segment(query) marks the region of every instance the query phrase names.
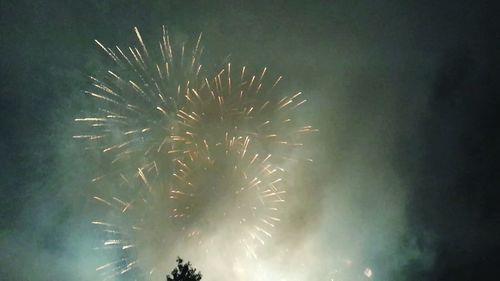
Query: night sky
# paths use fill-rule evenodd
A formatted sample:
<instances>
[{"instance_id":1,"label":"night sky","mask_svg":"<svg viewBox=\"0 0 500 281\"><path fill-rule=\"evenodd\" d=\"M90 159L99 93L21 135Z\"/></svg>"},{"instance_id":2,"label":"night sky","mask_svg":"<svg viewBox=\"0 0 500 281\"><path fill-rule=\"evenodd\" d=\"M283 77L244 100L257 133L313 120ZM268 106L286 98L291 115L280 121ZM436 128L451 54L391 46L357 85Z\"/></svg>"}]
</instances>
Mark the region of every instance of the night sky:
<instances>
[{"instance_id":1,"label":"night sky","mask_svg":"<svg viewBox=\"0 0 500 281\"><path fill-rule=\"evenodd\" d=\"M363 269L371 268L375 280L499 280L496 259L500 248L498 189L500 185L500 97L500 7L496 1L187 1L168 0L148 1L45 1L3 0L0 5L0 280L97 280L95 255L92 246L97 235L89 222L95 216L87 184L99 169L91 164L93 160L72 137L80 132L74 121L90 104L81 92L89 87L88 76L106 68L108 63L94 42L94 38L108 45L127 45L134 42L133 27L138 26L147 42L157 42L164 23L178 40L188 40L203 31L206 62L216 67L228 61L258 67L266 66L285 77L289 87L303 91L309 100L301 115L320 130L310 149L315 162L296 173L298 191L290 204L290 213L272 249L278 250L293 244L295 258L314 262L319 269L301 271L301 279L328 280L336 259L351 259L355 273L343 273L341 280L364 280ZM292 264L275 262L271 250L263 264L281 271L291 271ZM195 257L186 256L210 279L210 269ZM281 280L277 276L263 280Z\"/></svg>"}]
</instances>

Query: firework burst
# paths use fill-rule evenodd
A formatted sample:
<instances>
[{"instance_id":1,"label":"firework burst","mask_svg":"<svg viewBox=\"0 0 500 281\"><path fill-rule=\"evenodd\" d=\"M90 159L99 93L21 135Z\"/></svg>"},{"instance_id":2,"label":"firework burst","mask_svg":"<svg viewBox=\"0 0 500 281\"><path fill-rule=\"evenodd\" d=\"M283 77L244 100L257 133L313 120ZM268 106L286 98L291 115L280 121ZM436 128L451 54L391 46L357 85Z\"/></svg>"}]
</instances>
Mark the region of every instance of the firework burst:
<instances>
[{"instance_id":1,"label":"firework burst","mask_svg":"<svg viewBox=\"0 0 500 281\"><path fill-rule=\"evenodd\" d=\"M306 102L300 92L285 96L278 90L282 76L270 77L266 68L254 73L243 67L234 71L229 63L213 76L203 74L200 59L203 49L200 44L201 35L192 47L182 45L177 48L172 46L165 26L157 57L145 45L139 31L135 29L139 47L130 47L123 51L120 47L109 48L96 41L113 62L113 67L100 79L92 77L93 90L84 92L97 101L96 112L75 121L87 124L86 133L74 138L87 140L112 163L106 172L92 181L99 183L101 193L93 198L108 210L107 215L92 223L101 227L105 235L101 248L119 252L119 258L96 268L108 277L127 273L136 268L154 270L154 264L170 247L178 233L184 233L184 240L193 242L201 248L220 243L216 238L219 224L225 227L224 244L231 248L237 243L247 256L256 257L256 245L263 245L272 235L272 230L279 221L280 206L285 202L287 166L294 151L301 143L303 134L315 131L311 126L301 125L294 118L294 110Z\"/></svg>"},{"instance_id":2,"label":"firework burst","mask_svg":"<svg viewBox=\"0 0 500 281\"><path fill-rule=\"evenodd\" d=\"M192 51L187 54L186 48L183 44L178 51L172 47L168 33L164 26L162 40L158 43L162 59L156 60L152 58L137 28L135 30L140 47L130 47L123 49L118 46L114 48L108 48L96 40L97 45L115 62L102 79L91 77L93 89L84 93L98 100L98 110L91 117L77 118L76 121L87 123L90 127L86 134L75 136L75 138L91 140L101 151L109 157L114 166L139 172L158 168L159 158L168 158L169 149L171 142L171 131L175 126L178 110L184 108L187 101L185 98L191 87L197 88L202 67L199 60L203 50L200 46L201 35Z\"/></svg>"}]
</instances>

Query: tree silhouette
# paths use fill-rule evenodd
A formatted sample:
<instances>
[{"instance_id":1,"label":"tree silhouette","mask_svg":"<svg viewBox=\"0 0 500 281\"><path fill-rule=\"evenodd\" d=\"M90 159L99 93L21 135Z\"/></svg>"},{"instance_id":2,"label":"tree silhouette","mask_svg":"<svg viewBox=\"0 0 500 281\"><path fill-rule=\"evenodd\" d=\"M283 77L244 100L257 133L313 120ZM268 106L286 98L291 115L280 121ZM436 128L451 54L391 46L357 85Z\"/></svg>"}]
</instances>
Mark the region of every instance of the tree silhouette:
<instances>
[{"instance_id":1,"label":"tree silhouette","mask_svg":"<svg viewBox=\"0 0 500 281\"><path fill-rule=\"evenodd\" d=\"M184 264L182 259L179 256L176 261L177 261L177 267L172 270L171 275L167 275L166 278L167 281L200 281L202 277L202 275L200 272L196 272L196 269L191 266L190 262L185 263Z\"/></svg>"}]
</instances>

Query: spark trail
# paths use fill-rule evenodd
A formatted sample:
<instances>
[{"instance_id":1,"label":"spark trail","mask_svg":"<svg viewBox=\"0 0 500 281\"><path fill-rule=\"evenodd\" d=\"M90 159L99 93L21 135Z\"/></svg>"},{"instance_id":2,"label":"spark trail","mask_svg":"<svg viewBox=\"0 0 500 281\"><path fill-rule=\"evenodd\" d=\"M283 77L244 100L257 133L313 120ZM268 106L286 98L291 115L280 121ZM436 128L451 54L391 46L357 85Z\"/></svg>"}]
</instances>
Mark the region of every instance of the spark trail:
<instances>
[{"instance_id":1,"label":"spark trail","mask_svg":"<svg viewBox=\"0 0 500 281\"><path fill-rule=\"evenodd\" d=\"M256 257L256 249L272 236L273 230L280 221L280 213L286 197L287 162L304 160L289 158L295 150L303 146L303 135L317 131L308 125L300 125L295 116L295 110L306 102L301 92L283 96L279 89L282 77L270 77L266 67L256 72L249 71L245 66L235 70L230 63L211 76L203 72L200 61L203 50L200 35L194 44L174 46L165 27L156 52L146 46L137 28L135 32L139 46L109 48L97 41L98 45L112 61L112 67L100 78L90 77L93 89L84 92L96 101L95 111L74 120L85 125L84 133L73 138L86 140L89 147L100 150L104 163L109 163L100 175L93 180L99 188L93 198L105 211L103 218L92 222L104 232L101 249L112 251L117 258L96 268L108 279L137 270L152 274L156 264L169 250L181 233L186 242L207 249L212 245L221 246L219 225L224 227L223 243L227 249L218 248L235 254L234 245L238 245L246 257Z\"/></svg>"}]
</instances>

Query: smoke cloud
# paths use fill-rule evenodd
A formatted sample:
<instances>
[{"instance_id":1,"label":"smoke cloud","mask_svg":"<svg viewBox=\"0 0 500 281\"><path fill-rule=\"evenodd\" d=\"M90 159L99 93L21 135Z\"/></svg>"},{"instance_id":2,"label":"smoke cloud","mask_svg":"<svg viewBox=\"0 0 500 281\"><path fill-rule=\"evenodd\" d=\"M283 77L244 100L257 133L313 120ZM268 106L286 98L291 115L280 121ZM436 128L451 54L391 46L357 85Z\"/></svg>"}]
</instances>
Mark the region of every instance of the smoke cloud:
<instances>
[{"instance_id":1,"label":"smoke cloud","mask_svg":"<svg viewBox=\"0 0 500 281\"><path fill-rule=\"evenodd\" d=\"M424 280L436 268L444 236L452 233L422 219L422 214L433 214L439 203L426 203L426 188L448 185L456 179L452 173L443 175L440 183L429 184L434 179L425 176L440 168L426 152L439 150L432 141L440 137L428 129L439 108L435 99L436 92L460 92L460 84L456 90L439 88L436 83L446 70L442 69L444 55L464 41L462 34L474 34L476 11L465 18L460 11L443 17L437 16L447 6L432 8L418 4L359 1L296 3L292 1L195 1L189 4L176 1L151 1L124 5L111 1L38 3L2 5L2 23L11 22L10 28L2 27L2 59L1 70L6 82L2 82L2 127L1 158L7 160L2 171L2 214L0 238L0 280L96 280L101 277L95 268L115 258L93 249L99 244L101 232L89 223L103 214L93 206L91 180L104 165L97 153L86 150L71 137L80 133L73 120L90 107L89 101L80 92L88 87L87 75L103 71L107 65L93 44L93 40L126 46L134 40L132 28L138 25L147 43L156 42L162 24L166 24L178 42L194 38L201 31L204 35L205 56L208 66L215 68L228 62L257 68L266 66L275 73L282 74L289 91L302 91L308 100L299 117L320 130L304 145L314 162L303 165L291 165L287 201L282 219L273 236L259 252L259 259L228 259L232 252L216 244L202 255L196 246L185 246L175 232L169 234L169 248L157 262L162 271L155 272L152 280L161 280L173 268L177 255L189 261L204 274L204 280ZM221 224L212 236L220 245L229 235ZM440 147L458 145L450 134ZM473 61L484 48L471 44ZM445 120L440 128L447 128L455 121ZM446 160L465 161L444 155ZM460 149L449 148L450 155ZM463 73L464 79L475 75ZM465 61L465 68L474 62Z\"/></svg>"}]
</instances>

